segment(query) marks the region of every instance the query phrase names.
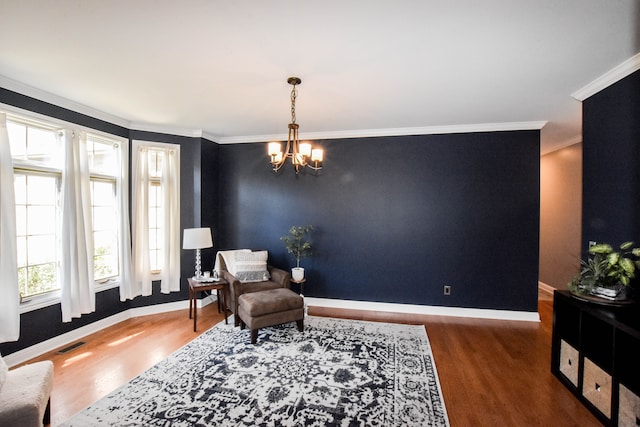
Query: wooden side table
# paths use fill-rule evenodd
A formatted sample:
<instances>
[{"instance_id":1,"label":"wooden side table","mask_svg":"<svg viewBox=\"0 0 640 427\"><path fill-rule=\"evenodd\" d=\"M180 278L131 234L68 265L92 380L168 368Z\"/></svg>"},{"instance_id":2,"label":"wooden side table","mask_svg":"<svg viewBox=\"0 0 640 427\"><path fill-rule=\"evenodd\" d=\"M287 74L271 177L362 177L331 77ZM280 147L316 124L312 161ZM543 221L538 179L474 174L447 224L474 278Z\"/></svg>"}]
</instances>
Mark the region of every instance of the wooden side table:
<instances>
[{"instance_id":1,"label":"wooden side table","mask_svg":"<svg viewBox=\"0 0 640 427\"><path fill-rule=\"evenodd\" d=\"M221 302L226 324L228 323L227 318L227 308L225 296L225 287L229 286L226 280L221 278L216 281L208 282L201 282L197 281L192 278L188 278L189 288L189 318L193 318L194 323L193 324L194 332L196 331L197 317L197 292L216 290L217 294L217 298L218 312L221 313ZM222 299L220 292L222 289Z\"/></svg>"}]
</instances>

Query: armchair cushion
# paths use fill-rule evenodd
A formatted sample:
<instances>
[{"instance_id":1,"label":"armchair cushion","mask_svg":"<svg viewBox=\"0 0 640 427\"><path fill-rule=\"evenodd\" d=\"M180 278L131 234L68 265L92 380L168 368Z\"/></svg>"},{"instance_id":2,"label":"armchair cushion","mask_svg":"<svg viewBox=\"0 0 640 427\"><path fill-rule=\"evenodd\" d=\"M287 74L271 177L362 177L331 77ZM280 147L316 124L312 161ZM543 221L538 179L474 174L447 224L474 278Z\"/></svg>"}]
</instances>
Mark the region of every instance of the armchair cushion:
<instances>
[{"instance_id":1,"label":"armchair cushion","mask_svg":"<svg viewBox=\"0 0 640 427\"><path fill-rule=\"evenodd\" d=\"M229 272L237 279L241 282L245 283L266 281L270 279L270 275L267 268L267 263L268 251L258 251L254 252L248 251L239 251L234 253L235 260L234 265L234 272L230 268Z\"/></svg>"}]
</instances>

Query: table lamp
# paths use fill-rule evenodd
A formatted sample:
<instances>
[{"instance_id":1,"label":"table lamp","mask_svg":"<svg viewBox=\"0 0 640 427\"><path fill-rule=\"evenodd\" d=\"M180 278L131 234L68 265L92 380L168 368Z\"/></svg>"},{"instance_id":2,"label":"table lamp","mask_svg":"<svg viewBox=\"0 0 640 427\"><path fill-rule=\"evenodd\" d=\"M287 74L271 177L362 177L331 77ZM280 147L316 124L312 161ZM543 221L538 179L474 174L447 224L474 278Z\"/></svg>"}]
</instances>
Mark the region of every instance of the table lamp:
<instances>
[{"instance_id":1,"label":"table lamp","mask_svg":"<svg viewBox=\"0 0 640 427\"><path fill-rule=\"evenodd\" d=\"M213 247L213 244L210 227L206 227L204 228L196 228L184 229L183 242L183 249L196 249L195 278L200 279L202 278L201 267L201 256L200 249Z\"/></svg>"}]
</instances>

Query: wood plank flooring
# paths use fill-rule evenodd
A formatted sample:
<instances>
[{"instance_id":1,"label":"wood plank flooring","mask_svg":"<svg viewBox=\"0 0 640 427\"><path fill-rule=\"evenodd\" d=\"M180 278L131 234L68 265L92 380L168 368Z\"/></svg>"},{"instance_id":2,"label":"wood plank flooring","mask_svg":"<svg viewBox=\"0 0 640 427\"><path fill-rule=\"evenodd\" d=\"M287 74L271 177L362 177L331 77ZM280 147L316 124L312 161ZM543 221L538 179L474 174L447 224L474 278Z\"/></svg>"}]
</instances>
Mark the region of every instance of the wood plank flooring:
<instances>
[{"instance_id":1,"label":"wood plank flooring","mask_svg":"<svg viewBox=\"0 0 640 427\"><path fill-rule=\"evenodd\" d=\"M550 372L552 302L547 298L539 301L541 323L473 319L437 316L414 315L309 307L309 314L314 315L411 324L424 324L432 347L451 426L599 426L600 424ZM32 361L48 359L54 361L55 371L51 411L52 425L57 425L158 362L209 328L223 319L213 304L199 311L197 332L193 333L193 323L185 310L131 319L82 339L87 343L65 354L48 353Z\"/></svg>"}]
</instances>

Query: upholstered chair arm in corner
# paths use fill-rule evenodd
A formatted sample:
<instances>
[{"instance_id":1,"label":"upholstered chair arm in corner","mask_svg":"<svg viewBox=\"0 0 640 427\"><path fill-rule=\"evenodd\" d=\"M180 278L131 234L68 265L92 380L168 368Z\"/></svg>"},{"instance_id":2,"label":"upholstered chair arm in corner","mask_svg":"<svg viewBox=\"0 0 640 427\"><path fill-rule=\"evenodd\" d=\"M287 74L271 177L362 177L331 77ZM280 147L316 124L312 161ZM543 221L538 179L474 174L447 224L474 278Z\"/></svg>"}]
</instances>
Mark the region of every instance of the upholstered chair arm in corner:
<instances>
[{"instance_id":1,"label":"upholstered chair arm in corner","mask_svg":"<svg viewBox=\"0 0 640 427\"><path fill-rule=\"evenodd\" d=\"M286 271L272 266L267 267L271 277L271 281L275 282L281 285L281 287L290 288L290 281L291 277L290 273Z\"/></svg>"},{"instance_id":2,"label":"upholstered chair arm in corner","mask_svg":"<svg viewBox=\"0 0 640 427\"><path fill-rule=\"evenodd\" d=\"M243 284L234 276L229 272L223 269L220 273L221 277L229 283L228 292L226 296L226 303L227 307L233 312L235 321L237 319L238 303L238 297L242 294L243 290Z\"/></svg>"}]
</instances>

